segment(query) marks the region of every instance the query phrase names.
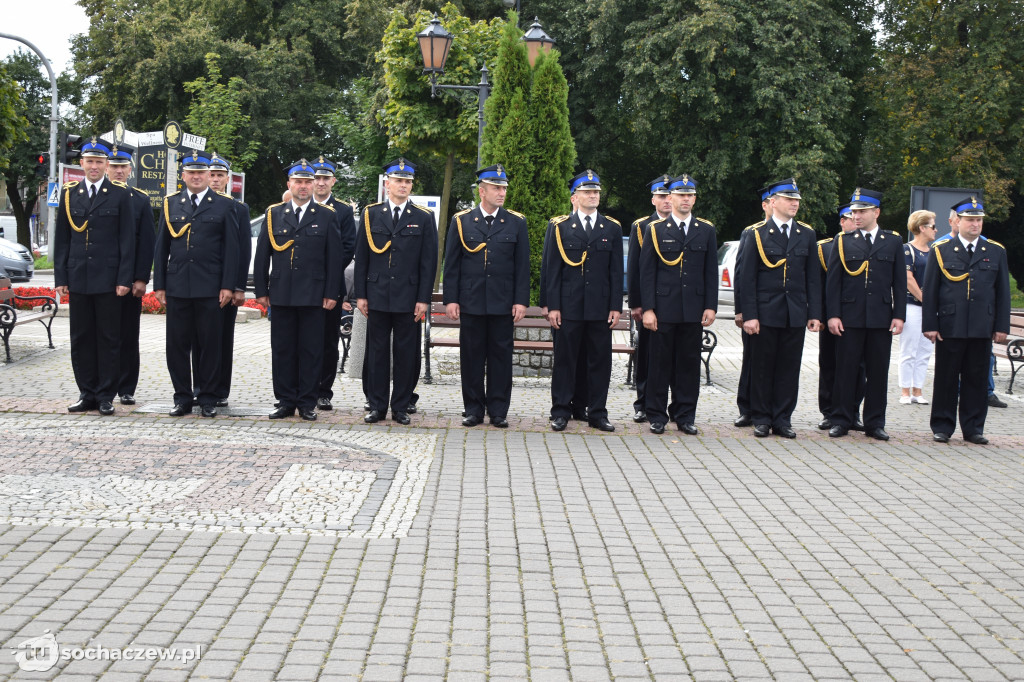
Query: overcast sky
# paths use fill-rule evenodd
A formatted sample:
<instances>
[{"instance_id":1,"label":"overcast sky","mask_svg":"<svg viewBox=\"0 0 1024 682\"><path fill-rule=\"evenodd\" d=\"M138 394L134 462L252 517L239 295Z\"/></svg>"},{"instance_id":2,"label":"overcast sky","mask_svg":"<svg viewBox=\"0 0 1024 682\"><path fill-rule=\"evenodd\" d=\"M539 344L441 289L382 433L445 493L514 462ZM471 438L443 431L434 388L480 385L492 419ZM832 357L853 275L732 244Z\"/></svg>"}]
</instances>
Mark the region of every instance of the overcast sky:
<instances>
[{"instance_id":1,"label":"overcast sky","mask_svg":"<svg viewBox=\"0 0 1024 682\"><path fill-rule=\"evenodd\" d=\"M0 32L26 39L35 45L50 62L56 76L71 65L70 40L73 35L87 32L88 22L84 10L72 0L3 0L3 9L0 13ZM0 60L5 59L20 48L32 52L24 43L0 37Z\"/></svg>"}]
</instances>

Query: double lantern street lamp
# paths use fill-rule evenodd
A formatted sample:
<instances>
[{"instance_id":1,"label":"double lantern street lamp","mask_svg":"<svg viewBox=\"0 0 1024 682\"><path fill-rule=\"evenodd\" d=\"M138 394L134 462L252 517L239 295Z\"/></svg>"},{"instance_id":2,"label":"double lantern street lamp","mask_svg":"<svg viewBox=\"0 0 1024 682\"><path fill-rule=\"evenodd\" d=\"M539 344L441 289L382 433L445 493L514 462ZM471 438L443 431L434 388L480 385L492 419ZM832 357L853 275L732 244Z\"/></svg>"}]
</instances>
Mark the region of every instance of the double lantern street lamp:
<instances>
[{"instance_id":1,"label":"double lantern street lamp","mask_svg":"<svg viewBox=\"0 0 1024 682\"><path fill-rule=\"evenodd\" d=\"M437 89L465 90L474 91L478 94L478 141L477 168L481 165L482 134L484 127L484 106L491 89L486 65L481 67L481 82L474 86L437 84L437 75L443 73L453 39L453 35L444 28L435 14L427 28L416 35L419 44L424 64L424 73L430 73L431 97L435 98ZM555 41L545 33L536 17L534 22L521 39L526 44L529 63L533 68L540 51L550 52Z\"/></svg>"}]
</instances>

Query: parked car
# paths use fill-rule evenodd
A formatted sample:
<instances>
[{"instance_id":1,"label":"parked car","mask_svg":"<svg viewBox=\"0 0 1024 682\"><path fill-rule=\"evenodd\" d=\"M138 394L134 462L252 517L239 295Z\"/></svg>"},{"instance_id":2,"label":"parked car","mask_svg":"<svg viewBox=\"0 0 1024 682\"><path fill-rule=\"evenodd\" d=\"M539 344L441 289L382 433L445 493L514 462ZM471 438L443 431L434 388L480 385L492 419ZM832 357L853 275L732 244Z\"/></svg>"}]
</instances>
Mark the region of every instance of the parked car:
<instances>
[{"instance_id":1,"label":"parked car","mask_svg":"<svg viewBox=\"0 0 1024 682\"><path fill-rule=\"evenodd\" d=\"M719 293L719 303L734 306L734 283L736 268L736 260L738 251L739 241L725 241L718 249Z\"/></svg>"},{"instance_id":2,"label":"parked car","mask_svg":"<svg viewBox=\"0 0 1024 682\"><path fill-rule=\"evenodd\" d=\"M16 242L0 238L0 265L6 272L8 277L13 281L30 281L34 271L34 257L28 248Z\"/></svg>"}]
</instances>

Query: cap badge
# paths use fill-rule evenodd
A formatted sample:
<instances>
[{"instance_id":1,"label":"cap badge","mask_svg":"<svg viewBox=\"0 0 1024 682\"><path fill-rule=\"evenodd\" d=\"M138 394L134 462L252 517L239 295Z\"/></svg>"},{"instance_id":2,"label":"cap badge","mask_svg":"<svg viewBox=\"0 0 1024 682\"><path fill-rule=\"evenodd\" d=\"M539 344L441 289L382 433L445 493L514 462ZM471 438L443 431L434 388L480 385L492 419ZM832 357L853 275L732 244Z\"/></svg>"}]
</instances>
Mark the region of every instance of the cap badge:
<instances>
[{"instance_id":1,"label":"cap badge","mask_svg":"<svg viewBox=\"0 0 1024 682\"><path fill-rule=\"evenodd\" d=\"M592 171L588 170L587 173L587 179L589 180L593 180L593 175Z\"/></svg>"},{"instance_id":2,"label":"cap badge","mask_svg":"<svg viewBox=\"0 0 1024 682\"><path fill-rule=\"evenodd\" d=\"M323 164L325 161L324 157L321 155L319 158L319 163Z\"/></svg>"},{"instance_id":3,"label":"cap badge","mask_svg":"<svg viewBox=\"0 0 1024 682\"><path fill-rule=\"evenodd\" d=\"M193 161L197 161L198 159L198 150L195 150L194 148L193 152L193 156L192 154Z\"/></svg>"},{"instance_id":4,"label":"cap badge","mask_svg":"<svg viewBox=\"0 0 1024 682\"><path fill-rule=\"evenodd\" d=\"M977 208L978 204L975 196L972 196L971 199L972 206L973 208Z\"/></svg>"},{"instance_id":5,"label":"cap badge","mask_svg":"<svg viewBox=\"0 0 1024 682\"><path fill-rule=\"evenodd\" d=\"M116 144L112 147L112 152L115 156L118 152L118 148Z\"/></svg>"},{"instance_id":6,"label":"cap badge","mask_svg":"<svg viewBox=\"0 0 1024 682\"><path fill-rule=\"evenodd\" d=\"M502 176L504 172L502 167L499 163L496 167L496 171L499 178Z\"/></svg>"},{"instance_id":7,"label":"cap badge","mask_svg":"<svg viewBox=\"0 0 1024 682\"><path fill-rule=\"evenodd\" d=\"M91 143L94 145L98 144L97 143L97 139L95 135L91 137Z\"/></svg>"},{"instance_id":8,"label":"cap badge","mask_svg":"<svg viewBox=\"0 0 1024 682\"><path fill-rule=\"evenodd\" d=\"M684 186L689 184L691 182L690 181L687 174L684 174L682 179L683 181Z\"/></svg>"},{"instance_id":9,"label":"cap badge","mask_svg":"<svg viewBox=\"0 0 1024 682\"><path fill-rule=\"evenodd\" d=\"M405 160L400 158L399 163L399 170L405 170Z\"/></svg>"},{"instance_id":10,"label":"cap badge","mask_svg":"<svg viewBox=\"0 0 1024 682\"><path fill-rule=\"evenodd\" d=\"M859 201L860 199L861 187L860 189L859 187L855 189L855 192L853 198L855 201Z\"/></svg>"}]
</instances>

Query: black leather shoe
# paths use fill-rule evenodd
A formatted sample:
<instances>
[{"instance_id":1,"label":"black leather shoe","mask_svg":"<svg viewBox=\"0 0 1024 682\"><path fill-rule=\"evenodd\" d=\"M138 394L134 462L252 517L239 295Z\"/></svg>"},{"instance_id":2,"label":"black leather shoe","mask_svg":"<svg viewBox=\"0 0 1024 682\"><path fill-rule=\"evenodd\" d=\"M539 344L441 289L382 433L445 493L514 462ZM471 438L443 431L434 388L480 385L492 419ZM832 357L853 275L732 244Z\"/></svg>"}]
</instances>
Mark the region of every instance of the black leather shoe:
<instances>
[{"instance_id":1,"label":"black leather shoe","mask_svg":"<svg viewBox=\"0 0 1024 682\"><path fill-rule=\"evenodd\" d=\"M964 436L964 441L967 442L980 445L987 445L989 442L987 438L979 433L968 436Z\"/></svg>"},{"instance_id":2,"label":"black leather shoe","mask_svg":"<svg viewBox=\"0 0 1024 682\"><path fill-rule=\"evenodd\" d=\"M323 411L329 411L333 410L333 406L330 399L324 397L317 400L316 408Z\"/></svg>"},{"instance_id":3,"label":"black leather shoe","mask_svg":"<svg viewBox=\"0 0 1024 682\"><path fill-rule=\"evenodd\" d=\"M79 413L88 411L96 408L96 403L89 400L81 399L68 407L67 409L69 413Z\"/></svg>"},{"instance_id":4,"label":"black leather shoe","mask_svg":"<svg viewBox=\"0 0 1024 682\"><path fill-rule=\"evenodd\" d=\"M364 423L376 423L381 421L382 417L381 412L377 410L369 410L364 417Z\"/></svg>"},{"instance_id":5,"label":"black leather shoe","mask_svg":"<svg viewBox=\"0 0 1024 682\"><path fill-rule=\"evenodd\" d=\"M1002 408L1007 408L1007 403L1001 400L995 393L988 395L987 399L987 403L989 407Z\"/></svg>"},{"instance_id":6,"label":"black leather shoe","mask_svg":"<svg viewBox=\"0 0 1024 682\"><path fill-rule=\"evenodd\" d=\"M797 436L796 432L790 427L773 427L772 431L774 434L784 438L795 439Z\"/></svg>"},{"instance_id":7,"label":"black leather shoe","mask_svg":"<svg viewBox=\"0 0 1024 682\"><path fill-rule=\"evenodd\" d=\"M201 417L212 418L217 415L217 410L215 406L211 405L202 405L201 408Z\"/></svg>"},{"instance_id":8,"label":"black leather shoe","mask_svg":"<svg viewBox=\"0 0 1024 682\"><path fill-rule=\"evenodd\" d=\"M408 425L412 422L407 412L396 412L398 413L393 413L392 420L402 425Z\"/></svg>"},{"instance_id":9,"label":"black leather shoe","mask_svg":"<svg viewBox=\"0 0 1024 682\"><path fill-rule=\"evenodd\" d=\"M769 436L771 431L769 424L759 424L754 426L753 432L756 437L763 438Z\"/></svg>"},{"instance_id":10,"label":"black leather shoe","mask_svg":"<svg viewBox=\"0 0 1024 682\"><path fill-rule=\"evenodd\" d=\"M229 403L228 399L218 399L215 404L216 407L227 407Z\"/></svg>"},{"instance_id":11,"label":"black leather shoe","mask_svg":"<svg viewBox=\"0 0 1024 682\"><path fill-rule=\"evenodd\" d=\"M882 441L888 441L890 438L886 431L883 428L879 427L866 430L865 435L871 438Z\"/></svg>"},{"instance_id":12,"label":"black leather shoe","mask_svg":"<svg viewBox=\"0 0 1024 682\"><path fill-rule=\"evenodd\" d=\"M832 420L829 418L824 418L818 423L817 428L820 430L824 430L829 431L832 427Z\"/></svg>"},{"instance_id":13,"label":"black leather shoe","mask_svg":"<svg viewBox=\"0 0 1024 682\"><path fill-rule=\"evenodd\" d=\"M633 421L636 423L643 423L647 421L647 416L645 410L636 410L633 416Z\"/></svg>"},{"instance_id":14,"label":"black leather shoe","mask_svg":"<svg viewBox=\"0 0 1024 682\"><path fill-rule=\"evenodd\" d=\"M734 426L739 427L747 427L753 424L751 416L746 414L742 414L734 420Z\"/></svg>"},{"instance_id":15,"label":"black leather shoe","mask_svg":"<svg viewBox=\"0 0 1024 682\"><path fill-rule=\"evenodd\" d=\"M192 413L192 406L184 404L175 404L173 408L170 410L169 415L175 417L179 417Z\"/></svg>"},{"instance_id":16,"label":"black leather shoe","mask_svg":"<svg viewBox=\"0 0 1024 682\"><path fill-rule=\"evenodd\" d=\"M301 408L298 410L301 418L306 421L315 421L317 418L317 414L315 408Z\"/></svg>"},{"instance_id":17,"label":"black leather shoe","mask_svg":"<svg viewBox=\"0 0 1024 682\"><path fill-rule=\"evenodd\" d=\"M509 428L509 423L505 417L491 417L490 424L498 428Z\"/></svg>"},{"instance_id":18,"label":"black leather shoe","mask_svg":"<svg viewBox=\"0 0 1024 682\"><path fill-rule=\"evenodd\" d=\"M650 425L650 431L655 434L659 435L665 433L665 424L658 422L652 422Z\"/></svg>"},{"instance_id":19,"label":"black leather shoe","mask_svg":"<svg viewBox=\"0 0 1024 682\"><path fill-rule=\"evenodd\" d=\"M267 416L271 419L281 419L290 417L294 415L295 411L295 407L287 407L281 406L276 409Z\"/></svg>"},{"instance_id":20,"label":"black leather shoe","mask_svg":"<svg viewBox=\"0 0 1024 682\"><path fill-rule=\"evenodd\" d=\"M109 416L114 414L114 408L112 402L108 401L101 401L98 406L99 415Z\"/></svg>"},{"instance_id":21,"label":"black leather shoe","mask_svg":"<svg viewBox=\"0 0 1024 682\"><path fill-rule=\"evenodd\" d=\"M682 432L689 435L697 435L699 432L698 428L692 423L687 423L685 424L679 424L678 429Z\"/></svg>"},{"instance_id":22,"label":"black leather shoe","mask_svg":"<svg viewBox=\"0 0 1024 682\"><path fill-rule=\"evenodd\" d=\"M365 402L363 407L364 411L368 411L372 409L371 408L369 401Z\"/></svg>"},{"instance_id":23,"label":"black leather shoe","mask_svg":"<svg viewBox=\"0 0 1024 682\"><path fill-rule=\"evenodd\" d=\"M564 431L567 425L567 420L562 417L555 417L550 420L550 425L553 430L557 432Z\"/></svg>"},{"instance_id":24,"label":"black leather shoe","mask_svg":"<svg viewBox=\"0 0 1024 682\"><path fill-rule=\"evenodd\" d=\"M406 409L406 414L417 414L417 404L414 402L410 402Z\"/></svg>"},{"instance_id":25,"label":"black leather shoe","mask_svg":"<svg viewBox=\"0 0 1024 682\"><path fill-rule=\"evenodd\" d=\"M462 421L462 425L466 427L474 427L482 422L482 418L475 415L467 415Z\"/></svg>"},{"instance_id":26,"label":"black leather shoe","mask_svg":"<svg viewBox=\"0 0 1024 682\"><path fill-rule=\"evenodd\" d=\"M132 394L121 394L119 398L121 405L136 405L136 400Z\"/></svg>"},{"instance_id":27,"label":"black leather shoe","mask_svg":"<svg viewBox=\"0 0 1024 682\"><path fill-rule=\"evenodd\" d=\"M834 438L843 437L847 435L849 431L848 428L837 424L832 426L829 431L829 437Z\"/></svg>"},{"instance_id":28,"label":"black leather shoe","mask_svg":"<svg viewBox=\"0 0 1024 682\"><path fill-rule=\"evenodd\" d=\"M589 420L588 422L589 426L604 432L615 432L615 427L607 418L599 418L601 419Z\"/></svg>"},{"instance_id":29,"label":"black leather shoe","mask_svg":"<svg viewBox=\"0 0 1024 682\"><path fill-rule=\"evenodd\" d=\"M852 426L848 429L853 431L864 432L865 428L863 422L857 419Z\"/></svg>"},{"instance_id":30,"label":"black leather shoe","mask_svg":"<svg viewBox=\"0 0 1024 682\"><path fill-rule=\"evenodd\" d=\"M933 433L933 441L940 443L948 443L950 439L950 435L945 433L939 432Z\"/></svg>"}]
</instances>

